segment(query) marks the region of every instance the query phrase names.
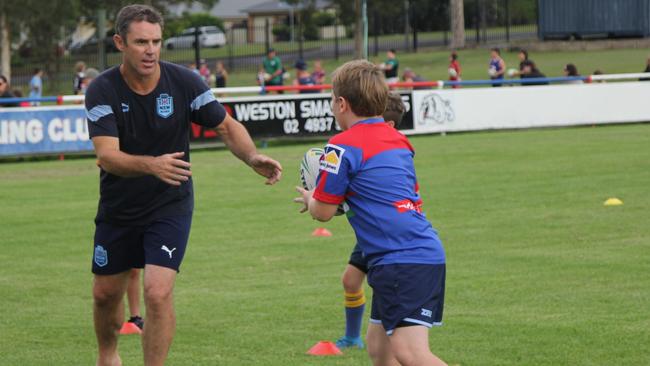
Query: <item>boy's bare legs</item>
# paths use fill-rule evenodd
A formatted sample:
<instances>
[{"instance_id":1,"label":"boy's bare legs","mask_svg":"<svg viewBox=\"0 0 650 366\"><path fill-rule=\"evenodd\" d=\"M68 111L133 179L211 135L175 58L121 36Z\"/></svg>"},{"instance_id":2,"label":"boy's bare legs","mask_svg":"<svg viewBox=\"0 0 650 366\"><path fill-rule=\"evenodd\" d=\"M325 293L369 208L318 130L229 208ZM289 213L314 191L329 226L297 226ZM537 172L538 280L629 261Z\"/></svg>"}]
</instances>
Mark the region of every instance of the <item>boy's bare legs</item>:
<instances>
[{"instance_id":1,"label":"boy's bare legs","mask_svg":"<svg viewBox=\"0 0 650 366\"><path fill-rule=\"evenodd\" d=\"M130 317L141 316L140 305L140 269L136 268L130 270L129 279L127 291L127 297L129 308Z\"/></svg>"},{"instance_id":2,"label":"boy's bare legs","mask_svg":"<svg viewBox=\"0 0 650 366\"><path fill-rule=\"evenodd\" d=\"M436 356L430 351L428 338L429 328L419 325L417 326L412 326L396 328L390 338L391 349L396 358L402 366L446 366L447 364Z\"/></svg>"},{"instance_id":3,"label":"boy's bare legs","mask_svg":"<svg viewBox=\"0 0 650 366\"><path fill-rule=\"evenodd\" d=\"M368 353L374 366L398 366L400 365L393 353L391 347L391 342L389 338L386 334L385 330L382 324L371 323L368 325L366 341Z\"/></svg>"},{"instance_id":4,"label":"boy's bare legs","mask_svg":"<svg viewBox=\"0 0 650 366\"><path fill-rule=\"evenodd\" d=\"M124 309L122 301L127 286L129 271L113 275L95 275L93 283L93 310L95 331L98 344L98 351L97 366L117 366L121 365L121 360L119 356L117 348L118 344L118 335L124 316Z\"/></svg>"}]
</instances>

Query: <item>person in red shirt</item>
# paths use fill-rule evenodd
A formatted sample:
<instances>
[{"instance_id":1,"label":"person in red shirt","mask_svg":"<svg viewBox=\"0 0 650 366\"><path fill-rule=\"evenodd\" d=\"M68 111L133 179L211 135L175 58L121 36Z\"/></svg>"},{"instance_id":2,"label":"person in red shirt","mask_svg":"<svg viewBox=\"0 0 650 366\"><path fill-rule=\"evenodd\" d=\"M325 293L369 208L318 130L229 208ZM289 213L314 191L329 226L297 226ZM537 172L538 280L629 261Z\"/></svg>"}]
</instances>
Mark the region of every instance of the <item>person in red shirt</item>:
<instances>
[{"instance_id":1,"label":"person in red shirt","mask_svg":"<svg viewBox=\"0 0 650 366\"><path fill-rule=\"evenodd\" d=\"M458 54L454 50L450 55L449 59L450 63L448 68L449 78L450 81L461 81L461 68L460 64L458 60ZM454 88L458 88L461 86L455 85L451 87Z\"/></svg>"}]
</instances>

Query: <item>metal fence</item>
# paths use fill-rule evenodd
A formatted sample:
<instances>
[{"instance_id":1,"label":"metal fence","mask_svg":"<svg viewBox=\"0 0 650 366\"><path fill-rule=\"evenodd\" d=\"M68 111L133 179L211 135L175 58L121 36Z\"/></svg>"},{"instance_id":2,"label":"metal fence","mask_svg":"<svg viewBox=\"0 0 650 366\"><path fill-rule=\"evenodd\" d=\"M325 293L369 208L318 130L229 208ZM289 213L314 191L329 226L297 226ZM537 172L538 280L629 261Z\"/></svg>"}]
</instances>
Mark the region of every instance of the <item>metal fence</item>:
<instances>
[{"instance_id":1,"label":"metal fence","mask_svg":"<svg viewBox=\"0 0 650 366\"><path fill-rule=\"evenodd\" d=\"M228 71L250 71L253 75L259 68L268 48L273 47L284 64L291 68L297 59L311 60L348 58L354 54L354 25L342 25L336 19L332 25L316 26L301 22L298 16L272 24L268 20L261 24L230 28L225 31L226 45L216 48L200 47L200 41L192 48L165 49L162 56L164 60L186 65L205 60L212 70L217 61L223 61ZM391 48L401 52L417 52L424 48L448 46L451 36L449 29L449 13L446 4L434 9L428 9L429 15L422 17L419 10L412 6L397 7L387 14L379 9L368 9L369 26L368 53L373 57ZM45 95L72 93L73 68L76 61L83 61L90 67L101 68L120 64L121 56L109 41L85 45L78 49L58 53L52 62L46 62L18 55L12 67L12 86L26 91L32 69L36 67L44 68ZM514 40L537 38L537 24L522 24L508 14L514 0L465 0L466 41L469 46L480 44L506 44ZM104 59L99 59L98 47L105 47ZM251 75L251 85L256 79Z\"/></svg>"}]
</instances>

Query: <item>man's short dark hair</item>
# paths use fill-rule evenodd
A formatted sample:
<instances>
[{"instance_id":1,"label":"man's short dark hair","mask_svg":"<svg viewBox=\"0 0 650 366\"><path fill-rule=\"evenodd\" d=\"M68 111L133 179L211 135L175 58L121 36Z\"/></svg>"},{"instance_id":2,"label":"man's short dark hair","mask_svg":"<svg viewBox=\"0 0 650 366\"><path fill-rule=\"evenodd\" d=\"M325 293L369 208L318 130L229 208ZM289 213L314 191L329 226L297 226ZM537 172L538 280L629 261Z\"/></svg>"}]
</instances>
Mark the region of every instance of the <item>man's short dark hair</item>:
<instances>
[{"instance_id":1,"label":"man's short dark hair","mask_svg":"<svg viewBox=\"0 0 650 366\"><path fill-rule=\"evenodd\" d=\"M3 81L3 82L8 84L8 80L5 75L0 75L0 80Z\"/></svg>"},{"instance_id":2,"label":"man's short dark hair","mask_svg":"<svg viewBox=\"0 0 650 366\"><path fill-rule=\"evenodd\" d=\"M493 51L497 53L499 56L500 54L500 49L497 47L493 47L495 48L491 48L491 51Z\"/></svg>"},{"instance_id":3,"label":"man's short dark hair","mask_svg":"<svg viewBox=\"0 0 650 366\"><path fill-rule=\"evenodd\" d=\"M134 22L146 21L153 24L159 24L162 30L164 26L164 20L161 14L154 8L148 5L136 4L123 7L118 13L115 23L115 33L119 35L126 44L127 39L127 35L131 23Z\"/></svg>"},{"instance_id":4,"label":"man's short dark hair","mask_svg":"<svg viewBox=\"0 0 650 366\"><path fill-rule=\"evenodd\" d=\"M385 121L394 121L394 128L398 128L402 121L402 119L405 113L405 107L401 97L398 93L390 92L388 95L387 103L385 112L383 113L383 117Z\"/></svg>"}]
</instances>

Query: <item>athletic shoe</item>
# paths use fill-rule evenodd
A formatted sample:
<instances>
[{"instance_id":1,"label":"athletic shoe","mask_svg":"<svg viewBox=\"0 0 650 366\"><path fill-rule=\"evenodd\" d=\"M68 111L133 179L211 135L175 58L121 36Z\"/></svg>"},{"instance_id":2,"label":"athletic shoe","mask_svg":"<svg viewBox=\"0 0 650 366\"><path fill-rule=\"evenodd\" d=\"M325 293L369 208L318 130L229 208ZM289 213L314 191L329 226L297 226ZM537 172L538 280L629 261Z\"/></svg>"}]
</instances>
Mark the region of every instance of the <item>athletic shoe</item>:
<instances>
[{"instance_id":1,"label":"athletic shoe","mask_svg":"<svg viewBox=\"0 0 650 366\"><path fill-rule=\"evenodd\" d=\"M336 341L336 345L339 349L357 347L355 348L362 349L365 347L361 337L352 338L350 337L345 336Z\"/></svg>"},{"instance_id":2,"label":"athletic shoe","mask_svg":"<svg viewBox=\"0 0 650 366\"><path fill-rule=\"evenodd\" d=\"M132 316L128 321L128 322L133 323L139 328L142 330L143 330L144 324L144 320L139 316Z\"/></svg>"}]
</instances>

